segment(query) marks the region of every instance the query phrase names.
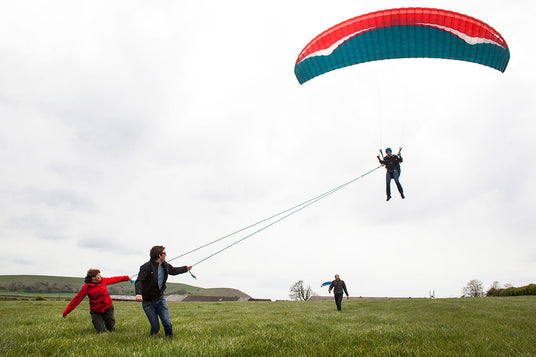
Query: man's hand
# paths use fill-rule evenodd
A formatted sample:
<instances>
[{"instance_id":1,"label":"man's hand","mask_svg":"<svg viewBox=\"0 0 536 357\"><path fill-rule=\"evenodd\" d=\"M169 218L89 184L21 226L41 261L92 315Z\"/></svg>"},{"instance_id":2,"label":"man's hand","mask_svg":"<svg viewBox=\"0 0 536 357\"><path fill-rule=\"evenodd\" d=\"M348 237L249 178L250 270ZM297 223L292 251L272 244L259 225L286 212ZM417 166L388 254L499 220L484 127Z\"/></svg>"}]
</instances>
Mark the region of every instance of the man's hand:
<instances>
[{"instance_id":1,"label":"man's hand","mask_svg":"<svg viewBox=\"0 0 536 357\"><path fill-rule=\"evenodd\" d=\"M349 296L347 296L347 300L349 300Z\"/></svg>"},{"instance_id":2,"label":"man's hand","mask_svg":"<svg viewBox=\"0 0 536 357\"><path fill-rule=\"evenodd\" d=\"M191 270L193 266L186 266L188 271L190 271Z\"/></svg>"},{"instance_id":3,"label":"man's hand","mask_svg":"<svg viewBox=\"0 0 536 357\"><path fill-rule=\"evenodd\" d=\"M136 301L141 302L143 301L142 295L136 295Z\"/></svg>"}]
</instances>

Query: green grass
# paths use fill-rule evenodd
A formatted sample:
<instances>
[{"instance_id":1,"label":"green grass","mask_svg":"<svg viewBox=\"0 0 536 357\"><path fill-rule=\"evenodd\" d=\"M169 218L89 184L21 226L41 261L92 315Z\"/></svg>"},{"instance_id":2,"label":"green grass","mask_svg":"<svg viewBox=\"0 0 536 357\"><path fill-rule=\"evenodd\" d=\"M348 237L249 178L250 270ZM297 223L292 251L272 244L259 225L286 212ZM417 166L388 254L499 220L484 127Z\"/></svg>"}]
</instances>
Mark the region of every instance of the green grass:
<instances>
[{"instance_id":1,"label":"green grass","mask_svg":"<svg viewBox=\"0 0 536 357\"><path fill-rule=\"evenodd\" d=\"M84 302L64 320L60 315L68 302L42 301L0 301L0 356L38 355L77 356L176 356L443 356L536 356L536 297L509 297L502 298L445 299L429 300L393 300L343 301L343 312L337 312L333 301L303 302L261 302L169 303L175 336L172 340L163 338L163 331L157 336L149 337L149 324L139 303L131 302L115 302L117 332L97 335L92 326L87 301Z\"/></svg>"}]
</instances>

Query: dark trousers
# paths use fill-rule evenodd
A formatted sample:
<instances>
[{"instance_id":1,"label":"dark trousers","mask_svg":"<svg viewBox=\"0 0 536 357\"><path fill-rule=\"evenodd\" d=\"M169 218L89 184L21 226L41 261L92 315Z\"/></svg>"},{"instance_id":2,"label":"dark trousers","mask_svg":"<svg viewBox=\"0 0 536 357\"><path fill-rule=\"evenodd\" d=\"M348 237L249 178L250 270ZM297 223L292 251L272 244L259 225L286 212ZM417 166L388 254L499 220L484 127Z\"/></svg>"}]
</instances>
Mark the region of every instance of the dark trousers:
<instances>
[{"instance_id":1,"label":"dark trousers","mask_svg":"<svg viewBox=\"0 0 536 357\"><path fill-rule=\"evenodd\" d=\"M100 333L105 332L106 329L111 332L115 331L115 324L114 309L113 305L106 310L102 313L98 313L93 311L89 311L91 315L93 324L97 332Z\"/></svg>"},{"instance_id":2,"label":"dark trousers","mask_svg":"<svg viewBox=\"0 0 536 357\"><path fill-rule=\"evenodd\" d=\"M151 326L150 333L151 335L155 334L159 332L160 328L159 317L161 321L165 331L165 335L170 337L173 336L173 330L172 325L169 314L169 309L165 297L155 301L143 301L142 306L149 320Z\"/></svg>"},{"instance_id":3,"label":"dark trousers","mask_svg":"<svg viewBox=\"0 0 536 357\"><path fill-rule=\"evenodd\" d=\"M337 308L337 310L341 311L342 306L343 294L336 294L335 292L334 296Z\"/></svg>"},{"instance_id":4,"label":"dark trousers","mask_svg":"<svg viewBox=\"0 0 536 357\"><path fill-rule=\"evenodd\" d=\"M394 170L392 171L387 171L386 176L386 191L387 197L391 197L391 193L390 184L391 179L394 179L397 187L400 194L403 195L403 189L399 181L399 172L398 170Z\"/></svg>"}]
</instances>

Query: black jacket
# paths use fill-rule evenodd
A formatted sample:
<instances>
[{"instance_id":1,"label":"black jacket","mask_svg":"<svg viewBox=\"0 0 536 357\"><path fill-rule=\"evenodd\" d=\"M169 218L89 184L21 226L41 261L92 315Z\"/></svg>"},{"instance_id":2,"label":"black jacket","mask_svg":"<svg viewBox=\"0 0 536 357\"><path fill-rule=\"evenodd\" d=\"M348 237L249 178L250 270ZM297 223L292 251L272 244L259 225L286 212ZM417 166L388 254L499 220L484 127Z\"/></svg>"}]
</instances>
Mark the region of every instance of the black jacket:
<instances>
[{"instance_id":1,"label":"black jacket","mask_svg":"<svg viewBox=\"0 0 536 357\"><path fill-rule=\"evenodd\" d=\"M158 262L152 260L142 265L140 268L135 285L135 289L136 295L142 295L143 301L154 301L158 300L164 296L164 291L166 288L166 282L169 274L176 275L187 272L188 270L186 266L178 267L174 267L166 262L162 262L162 266L164 269L164 280L161 290L158 286L158 270L159 266Z\"/></svg>"},{"instance_id":2,"label":"black jacket","mask_svg":"<svg viewBox=\"0 0 536 357\"><path fill-rule=\"evenodd\" d=\"M380 163L386 166L387 171L393 171L395 170L400 171L400 163L404 161L400 155L392 155L390 156L386 155L383 159L382 161L380 158Z\"/></svg>"},{"instance_id":3,"label":"black jacket","mask_svg":"<svg viewBox=\"0 0 536 357\"><path fill-rule=\"evenodd\" d=\"M343 290L345 292L348 297L349 295L344 281L339 279L340 280L333 280L331 283L330 287L328 288L328 292L331 292L332 288L334 290L334 294L343 294Z\"/></svg>"}]
</instances>

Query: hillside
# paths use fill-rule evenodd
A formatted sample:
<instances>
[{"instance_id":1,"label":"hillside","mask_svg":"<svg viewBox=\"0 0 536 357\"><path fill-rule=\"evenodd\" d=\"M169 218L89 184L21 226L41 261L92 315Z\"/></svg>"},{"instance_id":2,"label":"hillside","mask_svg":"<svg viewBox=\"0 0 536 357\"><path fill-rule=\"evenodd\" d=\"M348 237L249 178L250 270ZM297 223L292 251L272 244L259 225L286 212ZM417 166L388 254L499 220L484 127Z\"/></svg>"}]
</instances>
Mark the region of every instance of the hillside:
<instances>
[{"instance_id":1,"label":"hillside","mask_svg":"<svg viewBox=\"0 0 536 357\"><path fill-rule=\"evenodd\" d=\"M77 293L84 283L84 278L35 275L0 275L0 291L8 292L12 294L16 293L71 294ZM250 297L248 295L239 290L230 288L211 288L207 289L179 283L173 283L167 282L166 295L185 295L208 296L235 297ZM113 295L135 295L133 286L128 281L107 286L109 293Z\"/></svg>"}]
</instances>

